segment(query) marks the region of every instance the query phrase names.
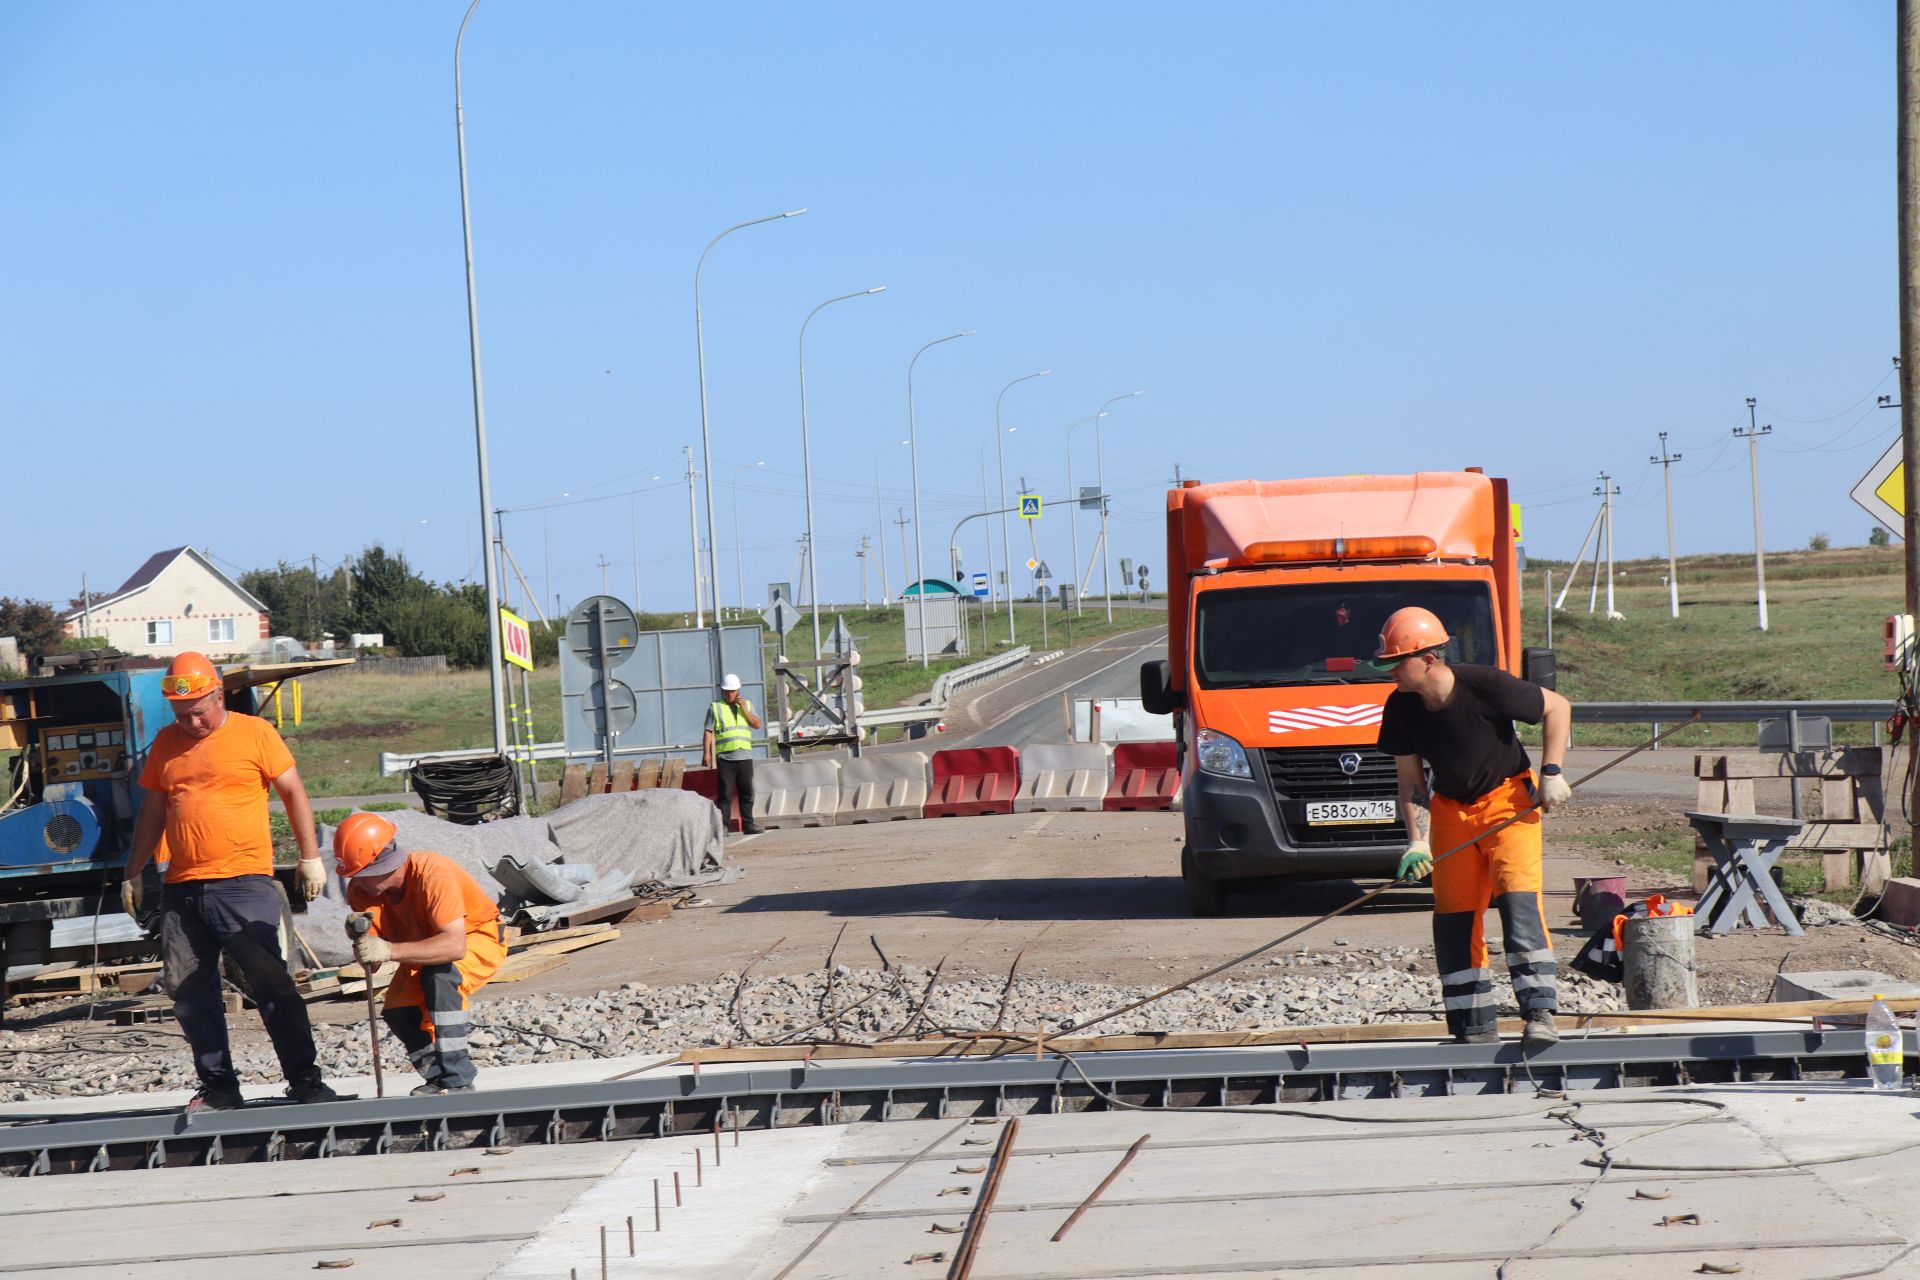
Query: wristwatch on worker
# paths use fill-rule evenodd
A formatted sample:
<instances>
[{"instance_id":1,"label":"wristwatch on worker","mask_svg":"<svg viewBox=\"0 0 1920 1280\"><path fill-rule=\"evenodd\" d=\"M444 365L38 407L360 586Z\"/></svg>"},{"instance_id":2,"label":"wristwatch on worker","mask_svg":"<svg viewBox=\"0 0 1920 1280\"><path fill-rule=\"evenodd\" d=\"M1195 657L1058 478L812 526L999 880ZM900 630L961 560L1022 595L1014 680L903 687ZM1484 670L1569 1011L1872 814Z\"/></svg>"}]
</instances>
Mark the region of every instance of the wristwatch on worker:
<instances>
[{"instance_id":1,"label":"wristwatch on worker","mask_svg":"<svg viewBox=\"0 0 1920 1280\"><path fill-rule=\"evenodd\" d=\"M1562 774L1562 766L1558 764L1543 764L1540 769L1540 773L1542 777L1547 777L1558 776Z\"/></svg>"}]
</instances>

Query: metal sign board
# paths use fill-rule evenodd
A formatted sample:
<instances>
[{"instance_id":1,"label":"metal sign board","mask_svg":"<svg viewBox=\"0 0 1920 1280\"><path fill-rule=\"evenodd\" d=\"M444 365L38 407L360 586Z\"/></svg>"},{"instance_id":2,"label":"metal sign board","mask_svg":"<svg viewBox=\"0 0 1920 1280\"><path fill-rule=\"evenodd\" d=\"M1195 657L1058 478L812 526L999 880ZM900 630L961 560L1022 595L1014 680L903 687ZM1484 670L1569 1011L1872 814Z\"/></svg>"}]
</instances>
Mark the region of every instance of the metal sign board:
<instances>
[{"instance_id":1,"label":"metal sign board","mask_svg":"<svg viewBox=\"0 0 1920 1280\"><path fill-rule=\"evenodd\" d=\"M1147 587L1149 575L1149 570L1147 565L1143 564L1137 568L1137 581L1139 586L1143 591Z\"/></svg>"},{"instance_id":2,"label":"metal sign board","mask_svg":"<svg viewBox=\"0 0 1920 1280\"><path fill-rule=\"evenodd\" d=\"M530 672L534 669L533 652L529 625L525 620L504 607L499 609L501 633L501 651L504 661Z\"/></svg>"},{"instance_id":3,"label":"metal sign board","mask_svg":"<svg viewBox=\"0 0 1920 1280\"><path fill-rule=\"evenodd\" d=\"M1033 571L1033 575L1036 581L1044 581L1052 579L1052 575L1048 566L1044 561L1030 561L1029 566Z\"/></svg>"},{"instance_id":4,"label":"metal sign board","mask_svg":"<svg viewBox=\"0 0 1920 1280\"><path fill-rule=\"evenodd\" d=\"M797 626L801 617L800 611L784 598L776 598L761 616L767 627L783 637Z\"/></svg>"},{"instance_id":5,"label":"metal sign board","mask_svg":"<svg viewBox=\"0 0 1920 1280\"><path fill-rule=\"evenodd\" d=\"M1052 596L1052 589L1044 585L1041 585L1036 588L1035 595L1035 599L1042 603L1047 602Z\"/></svg>"},{"instance_id":6,"label":"metal sign board","mask_svg":"<svg viewBox=\"0 0 1920 1280\"><path fill-rule=\"evenodd\" d=\"M829 651L838 654L846 655L855 651L855 638L846 626L843 616L837 615L832 629L827 637L826 644Z\"/></svg>"},{"instance_id":7,"label":"metal sign board","mask_svg":"<svg viewBox=\"0 0 1920 1280\"><path fill-rule=\"evenodd\" d=\"M1092 486L1081 486L1078 504L1080 509L1095 510L1100 509L1100 489L1098 485Z\"/></svg>"},{"instance_id":8,"label":"metal sign board","mask_svg":"<svg viewBox=\"0 0 1920 1280\"><path fill-rule=\"evenodd\" d=\"M1133 563L1131 559L1123 557L1120 561L1120 573L1123 581L1131 580L1133 576Z\"/></svg>"},{"instance_id":9,"label":"metal sign board","mask_svg":"<svg viewBox=\"0 0 1920 1280\"><path fill-rule=\"evenodd\" d=\"M989 597L988 575L984 572L977 572L972 575L972 593L974 597L983 599Z\"/></svg>"},{"instance_id":10,"label":"metal sign board","mask_svg":"<svg viewBox=\"0 0 1920 1280\"><path fill-rule=\"evenodd\" d=\"M1904 467L1902 457L1902 442L1896 439L1853 488L1850 497L1897 537L1904 537Z\"/></svg>"},{"instance_id":11,"label":"metal sign board","mask_svg":"<svg viewBox=\"0 0 1920 1280\"><path fill-rule=\"evenodd\" d=\"M1043 508L1043 500L1040 495L1022 494L1019 498L1019 518L1029 520L1042 518Z\"/></svg>"},{"instance_id":12,"label":"metal sign board","mask_svg":"<svg viewBox=\"0 0 1920 1280\"><path fill-rule=\"evenodd\" d=\"M638 635L637 622L631 609L616 598L605 595L589 597L574 608L567 618L567 642L570 652L590 659L597 651L601 636L596 634L596 617L604 635L604 644L610 650L631 650Z\"/></svg>"},{"instance_id":13,"label":"metal sign board","mask_svg":"<svg viewBox=\"0 0 1920 1280\"><path fill-rule=\"evenodd\" d=\"M1034 558L1029 558L1025 563L1026 567L1031 571L1036 571L1039 567L1041 562Z\"/></svg>"},{"instance_id":14,"label":"metal sign board","mask_svg":"<svg viewBox=\"0 0 1920 1280\"><path fill-rule=\"evenodd\" d=\"M605 686L594 657L577 655L563 645L560 656L562 725L569 758L576 761L604 755L608 715L602 710L610 705L615 751L619 758L672 755L693 763L699 761L705 718L721 675L730 671L742 677L743 694L757 709L766 706L763 631L758 625L731 625L723 630L719 665L714 662L712 629L642 632L630 648L611 653ZM756 744L755 756L763 756L765 747Z\"/></svg>"}]
</instances>

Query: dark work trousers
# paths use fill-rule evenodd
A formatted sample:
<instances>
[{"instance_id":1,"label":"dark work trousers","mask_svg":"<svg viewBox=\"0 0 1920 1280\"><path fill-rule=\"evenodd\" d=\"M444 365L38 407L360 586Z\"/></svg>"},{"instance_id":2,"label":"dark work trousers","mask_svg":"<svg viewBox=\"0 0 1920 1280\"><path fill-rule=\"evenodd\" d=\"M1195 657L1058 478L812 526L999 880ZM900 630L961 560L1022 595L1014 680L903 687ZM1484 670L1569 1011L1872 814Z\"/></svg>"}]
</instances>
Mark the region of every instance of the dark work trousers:
<instances>
[{"instance_id":1,"label":"dark work trousers","mask_svg":"<svg viewBox=\"0 0 1920 1280\"><path fill-rule=\"evenodd\" d=\"M728 819L730 796L738 795L740 817L743 828L754 825L753 808L754 804L753 759L749 757L733 760L722 757L716 759L716 802L721 814L724 827Z\"/></svg>"},{"instance_id":2,"label":"dark work trousers","mask_svg":"<svg viewBox=\"0 0 1920 1280\"><path fill-rule=\"evenodd\" d=\"M179 1024L194 1054L196 1072L204 1085L237 1089L239 1082L231 1060L219 962L223 950L241 970L289 1083L317 1075L316 1055L307 1008L298 993L279 946L278 930L282 917L282 898L271 875L248 875L230 878L172 883L164 885L162 936L164 975Z\"/></svg>"},{"instance_id":3,"label":"dark work trousers","mask_svg":"<svg viewBox=\"0 0 1920 1280\"><path fill-rule=\"evenodd\" d=\"M426 1015L418 1005L384 1009L383 1018L407 1050L409 1058L426 1082L445 1088L465 1088L473 1085L477 1072L468 1055L470 1012L461 990L462 977L455 964L447 963L417 969ZM430 1035L423 1024L429 1020L435 1030Z\"/></svg>"}]
</instances>

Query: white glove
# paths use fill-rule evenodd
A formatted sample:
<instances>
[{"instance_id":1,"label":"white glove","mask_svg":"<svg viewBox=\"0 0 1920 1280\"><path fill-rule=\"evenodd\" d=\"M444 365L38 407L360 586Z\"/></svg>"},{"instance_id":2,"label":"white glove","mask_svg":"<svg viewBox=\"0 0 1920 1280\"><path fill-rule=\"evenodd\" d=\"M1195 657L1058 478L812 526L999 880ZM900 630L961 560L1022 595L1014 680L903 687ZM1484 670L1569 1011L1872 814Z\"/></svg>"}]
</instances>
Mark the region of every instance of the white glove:
<instances>
[{"instance_id":1,"label":"white glove","mask_svg":"<svg viewBox=\"0 0 1920 1280\"><path fill-rule=\"evenodd\" d=\"M300 887L307 901L311 902L321 894L326 883L326 875L323 863L316 857L311 859L303 858L297 864Z\"/></svg>"},{"instance_id":2,"label":"white glove","mask_svg":"<svg viewBox=\"0 0 1920 1280\"><path fill-rule=\"evenodd\" d=\"M356 959L369 974L391 959L392 953L390 943L371 932L353 940L353 952Z\"/></svg>"},{"instance_id":3,"label":"white glove","mask_svg":"<svg viewBox=\"0 0 1920 1280\"><path fill-rule=\"evenodd\" d=\"M1538 804L1541 812L1549 812L1555 807L1572 799L1572 788L1562 775L1557 773L1541 777L1537 791Z\"/></svg>"}]
</instances>

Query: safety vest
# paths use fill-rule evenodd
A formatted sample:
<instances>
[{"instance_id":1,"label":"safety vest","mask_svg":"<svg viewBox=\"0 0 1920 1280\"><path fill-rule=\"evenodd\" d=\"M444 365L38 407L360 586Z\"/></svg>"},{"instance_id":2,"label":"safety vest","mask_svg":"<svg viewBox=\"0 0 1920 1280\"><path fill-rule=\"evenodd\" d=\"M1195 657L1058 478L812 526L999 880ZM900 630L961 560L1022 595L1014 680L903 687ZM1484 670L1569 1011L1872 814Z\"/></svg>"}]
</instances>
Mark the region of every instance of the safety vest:
<instances>
[{"instance_id":1,"label":"safety vest","mask_svg":"<svg viewBox=\"0 0 1920 1280\"><path fill-rule=\"evenodd\" d=\"M751 727L743 711L724 701L713 702L711 708L716 728L715 755L751 750Z\"/></svg>"}]
</instances>

